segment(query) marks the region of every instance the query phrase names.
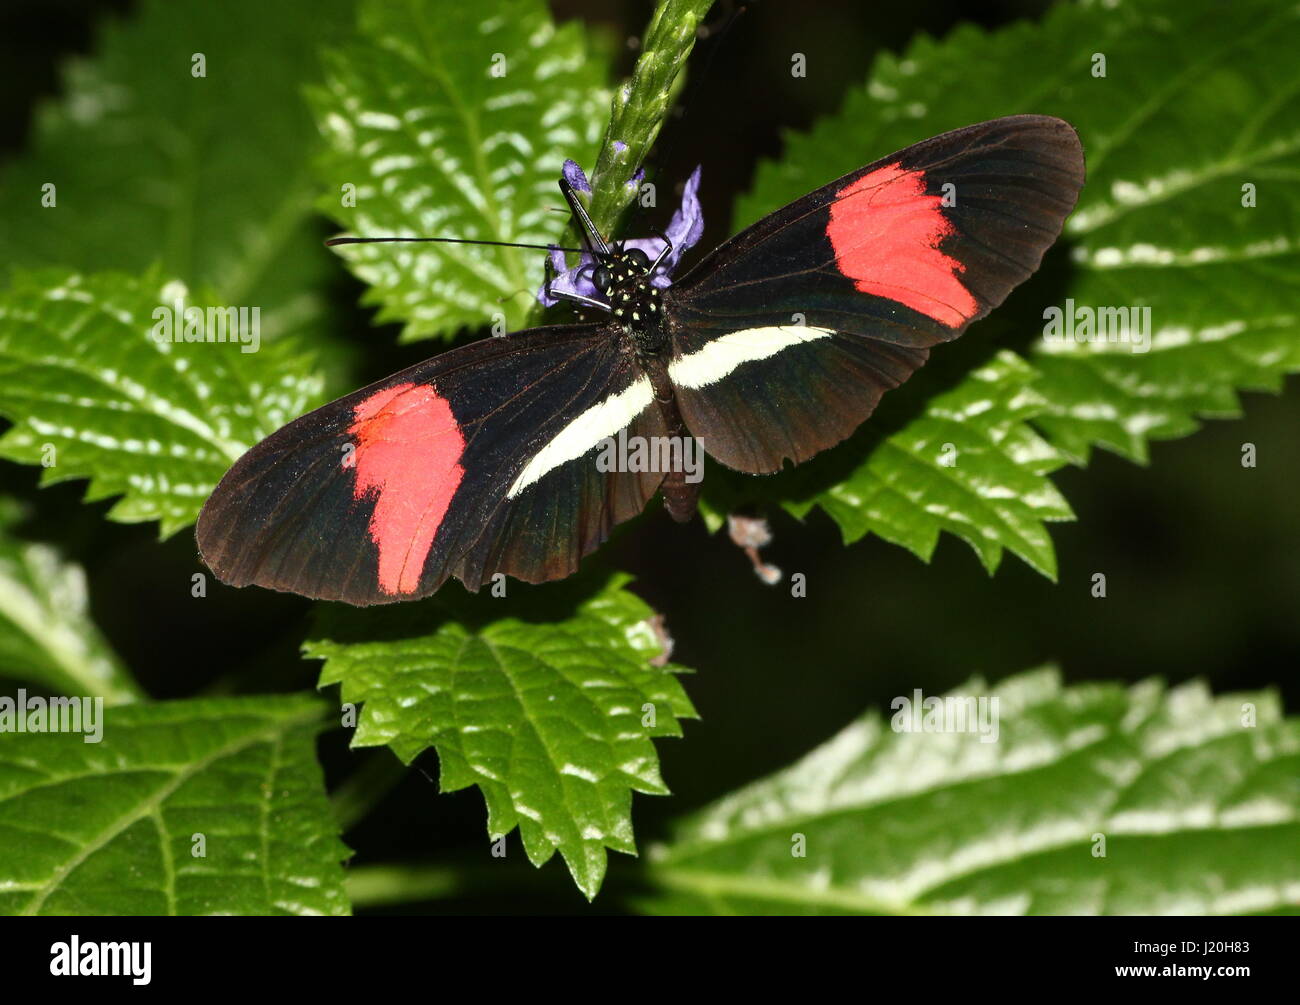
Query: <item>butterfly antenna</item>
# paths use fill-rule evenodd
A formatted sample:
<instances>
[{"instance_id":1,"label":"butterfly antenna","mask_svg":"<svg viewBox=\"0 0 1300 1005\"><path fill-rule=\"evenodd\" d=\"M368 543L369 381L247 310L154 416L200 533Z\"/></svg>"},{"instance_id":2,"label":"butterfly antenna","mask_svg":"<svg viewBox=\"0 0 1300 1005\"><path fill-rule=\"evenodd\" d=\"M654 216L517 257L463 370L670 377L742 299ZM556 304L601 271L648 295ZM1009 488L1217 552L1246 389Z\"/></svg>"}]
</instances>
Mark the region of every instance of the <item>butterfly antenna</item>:
<instances>
[{"instance_id":1,"label":"butterfly antenna","mask_svg":"<svg viewBox=\"0 0 1300 1005\"><path fill-rule=\"evenodd\" d=\"M365 238L344 236L328 239L324 242L326 246L350 244L385 243L444 243L482 245L540 250L550 250L554 248L566 252L581 253L582 249L561 247L549 245L472 239L403 237L392 236L388 237L373 237Z\"/></svg>"},{"instance_id":2,"label":"butterfly antenna","mask_svg":"<svg viewBox=\"0 0 1300 1005\"><path fill-rule=\"evenodd\" d=\"M608 257L610 253L609 248L566 178L562 177L559 182L560 189L573 215L578 221L583 231L583 235L587 242L594 257Z\"/></svg>"}]
</instances>

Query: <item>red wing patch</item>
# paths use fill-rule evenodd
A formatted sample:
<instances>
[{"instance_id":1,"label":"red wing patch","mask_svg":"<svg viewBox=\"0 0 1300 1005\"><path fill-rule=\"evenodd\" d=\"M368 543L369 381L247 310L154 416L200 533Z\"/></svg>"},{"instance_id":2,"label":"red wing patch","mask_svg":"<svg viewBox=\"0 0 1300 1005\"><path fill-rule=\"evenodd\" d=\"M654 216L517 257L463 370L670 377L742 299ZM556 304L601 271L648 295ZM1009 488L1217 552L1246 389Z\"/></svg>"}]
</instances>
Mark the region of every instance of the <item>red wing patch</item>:
<instances>
[{"instance_id":1,"label":"red wing patch","mask_svg":"<svg viewBox=\"0 0 1300 1005\"><path fill-rule=\"evenodd\" d=\"M343 466L356 469L355 498L375 497L369 530L378 551L378 585L388 595L412 593L418 589L425 560L465 472L460 462L466 442L447 401L429 384L402 383L377 392L356 405L350 431L356 447L344 457Z\"/></svg>"},{"instance_id":2,"label":"red wing patch","mask_svg":"<svg viewBox=\"0 0 1300 1005\"><path fill-rule=\"evenodd\" d=\"M921 171L907 171L895 163L876 169L840 190L831 204L827 232L839 269L862 292L897 301L953 329L962 326L978 312L978 303L957 277L965 266L939 249L940 240L954 232L954 227L941 211L942 197L927 194L925 173Z\"/></svg>"}]
</instances>

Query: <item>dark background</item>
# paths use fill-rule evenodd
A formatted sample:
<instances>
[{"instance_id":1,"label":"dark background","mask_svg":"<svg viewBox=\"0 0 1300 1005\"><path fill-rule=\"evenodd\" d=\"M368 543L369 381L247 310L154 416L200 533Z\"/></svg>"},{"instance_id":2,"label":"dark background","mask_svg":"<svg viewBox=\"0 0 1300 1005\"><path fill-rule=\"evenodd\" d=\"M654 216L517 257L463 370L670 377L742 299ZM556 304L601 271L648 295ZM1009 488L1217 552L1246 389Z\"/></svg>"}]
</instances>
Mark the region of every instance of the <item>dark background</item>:
<instances>
[{"instance_id":1,"label":"dark background","mask_svg":"<svg viewBox=\"0 0 1300 1005\"><path fill-rule=\"evenodd\" d=\"M683 680L703 719L686 725L686 739L657 744L673 798L634 797L639 846L663 833L666 820L798 758L860 713L918 687L935 694L978 672L994 678L1054 660L1070 681L1205 678L1216 691L1279 686L1292 714L1300 705L1293 669L1300 654L1295 598L1300 594L1300 531L1293 525L1300 405L1293 378L1289 396L1243 395L1246 416L1152 448L1149 468L1098 451L1086 469L1066 469L1054 477L1079 519L1053 528L1061 575L1054 585L1010 555L991 579L965 543L945 535L930 565L874 536L845 549L831 520L816 512L803 524L774 511L770 561L808 576L808 599L763 586L725 534L710 537L700 522L678 527L655 507L602 551L594 564L636 574L635 590L666 616L678 661L698 671ZM704 163L705 249L727 237L733 199L748 187L758 159L780 156L782 130L799 130L838 108L845 88L861 85L878 50L900 50L917 31L941 36L962 19L993 28L1047 7L1037 2L879 4L841 1L752 4L728 29L727 7L716 7L694 56L680 114L668 125L653 163L662 187ZM311 687L317 666L296 656L311 605L295 598L215 586L203 602L189 598L189 576L199 568L189 532L159 545L155 525L124 526L101 519L109 504L83 505L81 482L37 491L35 470L0 462L0 490L30 499L37 513L30 532L57 542L89 572L93 614L114 647L155 697ZM436 757L427 752L364 824L345 835L358 863L403 860L465 866L470 892L417 909L503 911L586 910L557 857L538 874L517 853L504 865L487 858L482 800L476 789L442 797L435 791ZM105 16L130 12L129 0L8 0L0 14L0 158L21 149L37 102L58 94L58 67L69 54L93 52L94 26ZM358 346L358 385L421 359L434 345L394 348L396 330L376 330L355 306L361 287L338 268L337 323ZM641 31L649 3L560 0L553 5L560 19L582 19L622 40ZM965 339L987 354L1009 327L1037 326L1031 294L1018 295ZM321 741L327 772L334 782L388 751L349 754L337 732ZM611 854L611 878L595 909L611 911L636 876L629 859ZM787 69L792 51L807 54L808 78L793 79ZM1257 444L1258 468L1240 468L1241 444ZM1107 574L1108 598L1090 597L1092 573ZM629 71L636 52L625 47L619 74Z\"/></svg>"}]
</instances>

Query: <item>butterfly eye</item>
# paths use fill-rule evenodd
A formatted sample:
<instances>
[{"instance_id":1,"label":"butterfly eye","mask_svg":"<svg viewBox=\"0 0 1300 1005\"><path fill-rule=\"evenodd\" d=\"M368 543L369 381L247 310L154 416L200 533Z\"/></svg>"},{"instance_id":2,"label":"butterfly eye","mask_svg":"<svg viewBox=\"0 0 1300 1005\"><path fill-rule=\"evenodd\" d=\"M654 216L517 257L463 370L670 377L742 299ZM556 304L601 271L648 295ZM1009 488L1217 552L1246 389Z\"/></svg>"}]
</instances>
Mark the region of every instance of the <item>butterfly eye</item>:
<instances>
[{"instance_id":1,"label":"butterfly eye","mask_svg":"<svg viewBox=\"0 0 1300 1005\"><path fill-rule=\"evenodd\" d=\"M592 282L597 289L606 293L613 283L613 279L610 270L603 265L597 267L592 274Z\"/></svg>"},{"instance_id":2,"label":"butterfly eye","mask_svg":"<svg viewBox=\"0 0 1300 1005\"><path fill-rule=\"evenodd\" d=\"M636 269L643 272L648 269L650 262L649 258L645 252L637 248L633 248L625 252L624 259Z\"/></svg>"}]
</instances>

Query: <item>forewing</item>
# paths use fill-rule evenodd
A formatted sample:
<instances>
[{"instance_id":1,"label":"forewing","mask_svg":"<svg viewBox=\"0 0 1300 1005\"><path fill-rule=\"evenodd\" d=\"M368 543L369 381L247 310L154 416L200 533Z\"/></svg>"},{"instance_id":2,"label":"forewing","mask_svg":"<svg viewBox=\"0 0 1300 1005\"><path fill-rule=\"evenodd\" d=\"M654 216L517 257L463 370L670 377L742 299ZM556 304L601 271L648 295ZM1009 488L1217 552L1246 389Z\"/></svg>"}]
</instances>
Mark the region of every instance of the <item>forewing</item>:
<instances>
[{"instance_id":1,"label":"forewing","mask_svg":"<svg viewBox=\"0 0 1300 1005\"><path fill-rule=\"evenodd\" d=\"M757 474L778 470L786 458L798 463L845 438L874 411L882 395L926 362L930 346L953 339L1003 301L1012 289L1035 271L1074 206L1084 179L1083 151L1071 125L1045 116L1012 116L939 135L851 173L772 214L723 244L664 294L673 345L670 369L683 419L708 453L730 467Z\"/></svg>"}]
</instances>

